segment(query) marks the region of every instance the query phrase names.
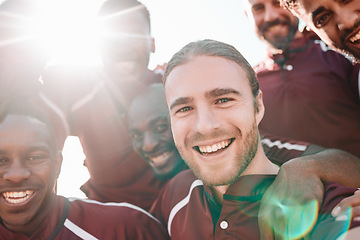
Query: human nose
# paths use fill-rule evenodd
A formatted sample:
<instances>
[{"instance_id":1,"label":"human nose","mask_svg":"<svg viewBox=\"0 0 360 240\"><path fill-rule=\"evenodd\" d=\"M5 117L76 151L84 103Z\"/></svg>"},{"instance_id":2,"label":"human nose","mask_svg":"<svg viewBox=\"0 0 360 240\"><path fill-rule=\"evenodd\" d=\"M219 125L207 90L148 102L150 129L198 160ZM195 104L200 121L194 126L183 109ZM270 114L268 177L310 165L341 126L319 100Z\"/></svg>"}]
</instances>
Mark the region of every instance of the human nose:
<instances>
[{"instance_id":1,"label":"human nose","mask_svg":"<svg viewBox=\"0 0 360 240\"><path fill-rule=\"evenodd\" d=\"M267 5L265 9L265 13L264 18L265 22L271 22L277 19L278 17L278 15L277 8L276 8L270 4L268 5Z\"/></svg>"},{"instance_id":2,"label":"human nose","mask_svg":"<svg viewBox=\"0 0 360 240\"><path fill-rule=\"evenodd\" d=\"M31 174L28 168L19 160L14 160L9 166L4 174L4 179L13 182L20 182L29 178Z\"/></svg>"},{"instance_id":3,"label":"human nose","mask_svg":"<svg viewBox=\"0 0 360 240\"><path fill-rule=\"evenodd\" d=\"M158 144L158 138L151 133L147 132L144 134L143 147L142 145L142 150L146 152L150 152L154 150L154 149Z\"/></svg>"},{"instance_id":4,"label":"human nose","mask_svg":"<svg viewBox=\"0 0 360 240\"><path fill-rule=\"evenodd\" d=\"M336 19L339 30L343 31L345 30L354 28L355 23L359 21L359 18L358 14L351 9L342 9L338 11L337 10L337 15Z\"/></svg>"},{"instance_id":5,"label":"human nose","mask_svg":"<svg viewBox=\"0 0 360 240\"><path fill-rule=\"evenodd\" d=\"M219 122L217 115L213 109L209 108L205 108L203 109L198 109L197 117L195 126L194 126L196 131L202 134L206 134L211 132L215 129L219 128Z\"/></svg>"}]
</instances>

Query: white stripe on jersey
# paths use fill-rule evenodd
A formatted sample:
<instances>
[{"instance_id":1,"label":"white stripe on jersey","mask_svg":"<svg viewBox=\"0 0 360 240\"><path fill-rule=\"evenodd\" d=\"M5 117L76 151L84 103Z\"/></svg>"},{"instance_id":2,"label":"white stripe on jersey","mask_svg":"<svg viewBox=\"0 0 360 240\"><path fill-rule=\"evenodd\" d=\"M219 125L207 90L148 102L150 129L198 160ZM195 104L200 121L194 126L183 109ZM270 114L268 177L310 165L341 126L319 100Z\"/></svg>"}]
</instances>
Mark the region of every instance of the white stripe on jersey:
<instances>
[{"instance_id":1,"label":"white stripe on jersey","mask_svg":"<svg viewBox=\"0 0 360 240\"><path fill-rule=\"evenodd\" d=\"M177 213L178 212L189 202L192 191L195 187L203 185L202 181L200 180L195 180L192 184L189 191L188 195L182 200L174 206L174 207L171 211L169 216L168 225L168 231L170 237L171 235L171 224L174 218Z\"/></svg>"},{"instance_id":2,"label":"white stripe on jersey","mask_svg":"<svg viewBox=\"0 0 360 240\"><path fill-rule=\"evenodd\" d=\"M82 229L73 223L68 219L66 219L64 225L66 227L72 232L76 235L82 239L91 240L98 240L98 239Z\"/></svg>"},{"instance_id":3,"label":"white stripe on jersey","mask_svg":"<svg viewBox=\"0 0 360 240\"><path fill-rule=\"evenodd\" d=\"M87 203L100 205L105 206L114 206L125 207L130 208L143 213L154 220L160 224L161 224L160 221L148 212L145 210L135 205L128 203L124 202L120 203L110 202L105 203L99 202L95 200L85 199L73 198L69 198L67 199L71 202L76 201L82 201Z\"/></svg>"},{"instance_id":4,"label":"white stripe on jersey","mask_svg":"<svg viewBox=\"0 0 360 240\"><path fill-rule=\"evenodd\" d=\"M289 142L283 143L278 140L274 142L267 138L265 138L261 140L262 144L264 144L271 148L271 147L275 146L279 148L280 149L285 148L289 150L305 151L307 147L305 145L295 144L287 143Z\"/></svg>"}]
</instances>

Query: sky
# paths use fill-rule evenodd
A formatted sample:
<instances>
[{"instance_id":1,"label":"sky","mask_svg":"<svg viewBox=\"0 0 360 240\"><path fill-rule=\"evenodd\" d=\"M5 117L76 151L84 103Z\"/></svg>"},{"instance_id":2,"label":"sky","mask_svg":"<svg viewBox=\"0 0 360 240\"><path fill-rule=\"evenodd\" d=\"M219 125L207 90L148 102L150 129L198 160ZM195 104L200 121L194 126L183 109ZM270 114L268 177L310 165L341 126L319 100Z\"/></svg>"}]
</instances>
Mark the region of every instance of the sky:
<instances>
[{"instance_id":1,"label":"sky","mask_svg":"<svg viewBox=\"0 0 360 240\"><path fill-rule=\"evenodd\" d=\"M265 56L266 49L264 44L257 38L252 27L247 18L240 0L141 0L148 8L151 14L152 34L155 39L156 51L151 58L151 66L168 61L174 53L189 42L208 38L225 42L235 46L245 57L251 65L255 65L261 61Z\"/></svg>"},{"instance_id":2,"label":"sky","mask_svg":"<svg viewBox=\"0 0 360 240\"><path fill-rule=\"evenodd\" d=\"M155 39L156 50L151 56L149 66L151 70L158 64L162 64L168 61L174 53L191 41L206 39L212 39L229 43L237 48L253 66L260 62L265 57L266 47L256 36L245 14L240 0L140 0L147 7L150 12L152 35ZM97 62L96 43L94 33L96 22L96 13L103 0L38 0L44 7L39 26L35 30L42 33L43 45L53 56L53 63L68 63L83 64ZM83 197L86 196L78 189L90 176L83 165L84 155L77 137L68 137L63 153L64 157L62 170L58 183L58 193L67 197Z\"/></svg>"}]
</instances>

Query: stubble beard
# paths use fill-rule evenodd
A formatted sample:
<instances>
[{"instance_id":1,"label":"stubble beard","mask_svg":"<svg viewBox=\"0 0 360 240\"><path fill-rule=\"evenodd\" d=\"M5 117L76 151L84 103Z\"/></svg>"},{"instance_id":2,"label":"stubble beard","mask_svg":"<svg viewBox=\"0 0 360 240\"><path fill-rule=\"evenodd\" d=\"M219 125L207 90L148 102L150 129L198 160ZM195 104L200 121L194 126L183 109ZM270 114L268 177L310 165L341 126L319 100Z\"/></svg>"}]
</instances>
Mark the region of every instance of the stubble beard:
<instances>
[{"instance_id":1,"label":"stubble beard","mask_svg":"<svg viewBox=\"0 0 360 240\"><path fill-rule=\"evenodd\" d=\"M295 35L298 30L298 24L294 25L289 22L288 26L289 28L289 32L286 37L275 36L274 39L271 40L266 38L265 35L264 31L259 30L258 35L269 45L273 48L279 50L286 50L289 46L290 44L293 40Z\"/></svg>"},{"instance_id":2,"label":"stubble beard","mask_svg":"<svg viewBox=\"0 0 360 240\"><path fill-rule=\"evenodd\" d=\"M257 126L255 122L252 128L248 134L244 136L242 136L245 140L243 145L243 149L237 154L233 157L233 160L229 163L230 165L219 164L211 168L207 168L205 172L202 167L195 161L189 161L187 157L182 153L181 148L179 151L184 160L189 167L194 173L205 185L210 186L222 186L231 184L236 181L239 177L247 168L256 154L258 146L258 135Z\"/></svg>"}]
</instances>

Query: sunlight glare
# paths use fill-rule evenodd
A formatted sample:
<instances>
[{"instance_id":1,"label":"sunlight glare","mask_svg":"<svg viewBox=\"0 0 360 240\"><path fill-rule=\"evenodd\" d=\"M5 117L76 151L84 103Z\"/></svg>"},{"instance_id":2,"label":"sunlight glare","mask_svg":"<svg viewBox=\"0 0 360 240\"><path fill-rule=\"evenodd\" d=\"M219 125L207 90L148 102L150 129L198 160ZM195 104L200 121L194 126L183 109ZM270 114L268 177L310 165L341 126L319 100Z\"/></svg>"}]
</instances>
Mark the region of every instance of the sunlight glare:
<instances>
[{"instance_id":1,"label":"sunlight glare","mask_svg":"<svg viewBox=\"0 0 360 240\"><path fill-rule=\"evenodd\" d=\"M67 63L83 65L93 65L99 63L98 44L96 28L96 18L97 9L99 5L99 1L80 0L74 1L67 0L61 1L47 1L49 0L41 2L41 9L38 24L35 30L40 37L43 47L52 57L51 63Z\"/></svg>"}]
</instances>

